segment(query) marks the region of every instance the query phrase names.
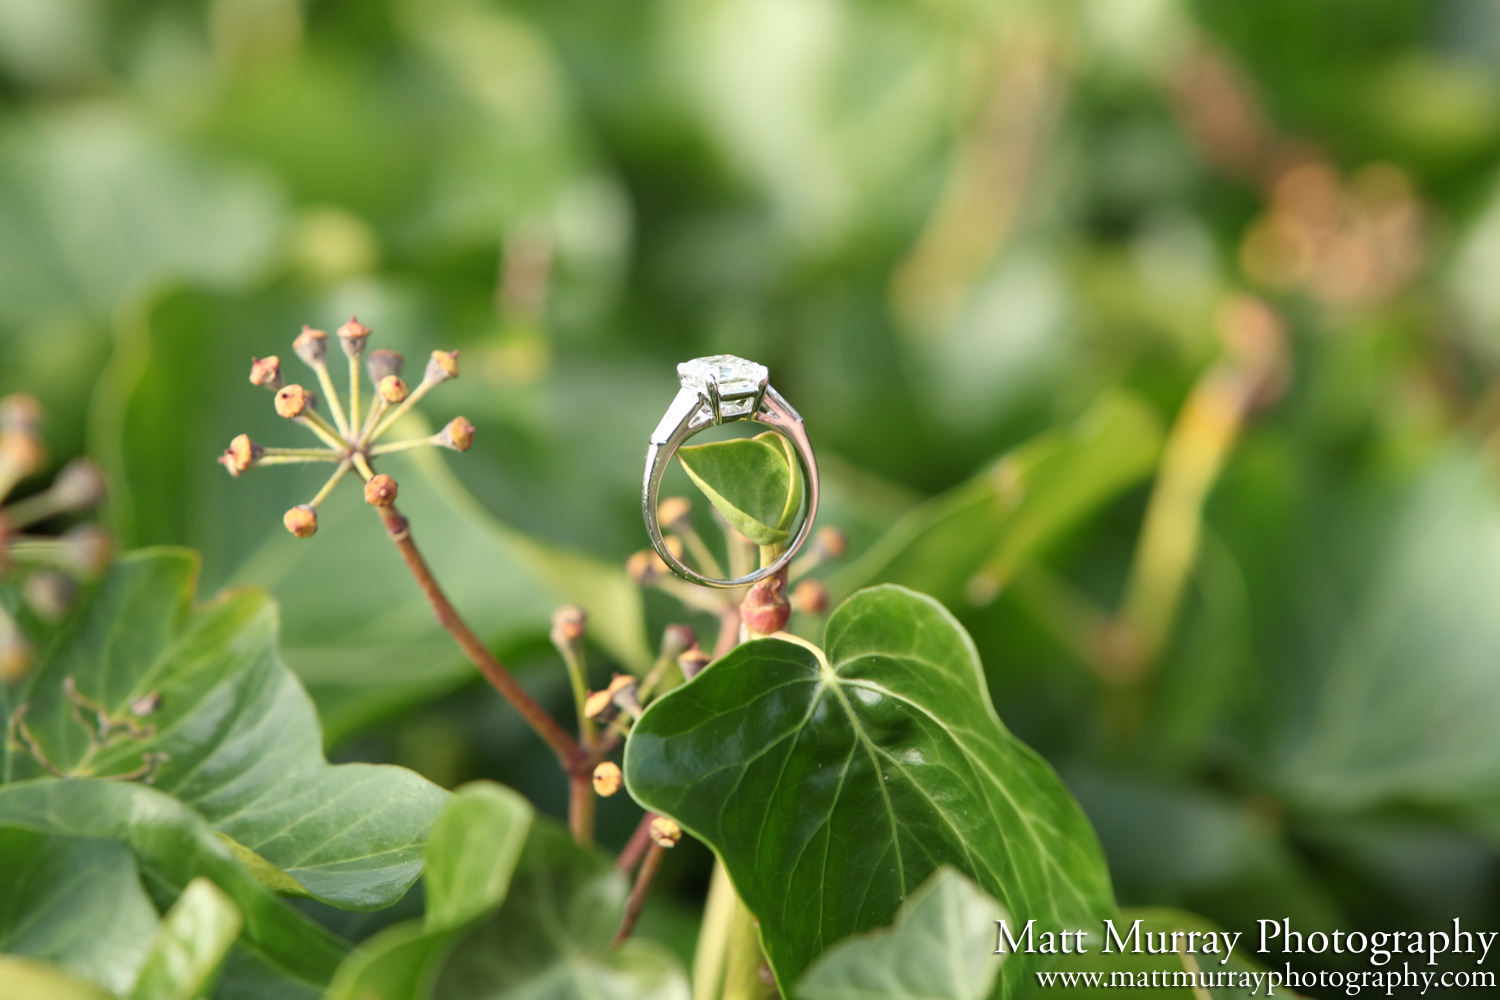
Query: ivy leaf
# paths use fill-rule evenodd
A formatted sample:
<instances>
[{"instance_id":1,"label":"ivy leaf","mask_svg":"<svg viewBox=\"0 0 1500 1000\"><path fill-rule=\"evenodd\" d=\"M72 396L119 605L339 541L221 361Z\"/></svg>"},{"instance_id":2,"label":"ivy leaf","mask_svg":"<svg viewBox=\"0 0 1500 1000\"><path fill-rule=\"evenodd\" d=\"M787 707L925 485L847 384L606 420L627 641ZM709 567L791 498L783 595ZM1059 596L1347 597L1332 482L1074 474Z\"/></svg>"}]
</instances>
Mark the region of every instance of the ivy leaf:
<instances>
[{"instance_id":1,"label":"ivy leaf","mask_svg":"<svg viewBox=\"0 0 1500 1000\"><path fill-rule=\"evenodd\" d=\"M951 864L976 881L1020 921L1035 918L1044 930L1088 926L1114 911L1105 860L1085 816L1050 767L1006 730L994 713L974 644L948 611L932 599L889 584L860 592L833 613L826 630L826 654L804 643L769 638L744 644L647 708L627 743L625 772L631 793L646 807L670 816L712 847L722 859L741 897L760 922L762 942L779 982L788 988L835 941L891 922L902 901L941 864ZM1024 954L1008 962L1002 975L1005 996L1013 996L1034 966Z\"/></svg>"},{"instance_id":2,"label":"ivy leaf","mask_svg":"<svg viewBox=\"0 0 1500 1000\"><path fill-rule=\"evenodd\" d=\"M6 904L0 911L0 952L54 964L69 974L119 994L128 993L151 945L157 913L140 882L130 850L118 841L57 836L12 826L0 827L0 897Z\"/></svg>"},{"instance_id":3,"label":"ivy leaf","mask_svg":"<svg viewBox=\"0 0 1500 1000\"><path fill-rule=\"evenodd\" d=\"M691 479L735 530L757 545L770 545L786 541L793 521L802 505L802 479L800 468L788 442L778 434L768 431L752 437L685 446L678 450L677 457Z\"/></svg>"},{"instance_id":4,"label":"ivy leaf","mask_svg":"<svg viewBox=\"0 0 1500 1000\"><path fill-rule=\"evenodd\" d=\"M241 929L243 922L235 903L208 879L200 877L190 882L160 923L156 938L132 995L132 1000L193 1000L207 991Z\"/></svg>"},{"instance_id":5,"label":"ivy leaf","mask_svg":"<svg viewBox=\"0 0 1500 1000\"><path fill-rule=\"evenodd\" d=\"M984 1000L989 997L1005 955L993 954L995 921L1009 917L995 900L954 868L942 866L901 907L892 927L845 939L826 951L803 978L796 992L800 1000Z\"/></svg>"},{"instance_id":6,"label":"ivy leaf","mask_svg":"<svg viewBox=\"0 0 1500 1000\"><path fill-rule=\"evenodd\" d=\"M505 898L535 815L529 803L517 793L490 782L474 782L458 790L437 821L428 842L426 875L427 909L425 920L404 922L374 935L344 962L325 995L325 1000L414 1000L430 996L433 982L449 952L477 919L493 911Z\"/></svg>"},{"instance_id":7,"label":"ivy leaf","mask_svg":"<svg viewBox=\"0 0 1500 1000\"><path fill-rule=\"evenodd\" d=\"M325 984L347 950L342 942L268 892L236 859L202 817L173 796L139 783L95 778L45 778L0 786L0 828L13 826L66 837L111 839L128 846L143 881L157 897L174 898L197 876L207 877L234 900L244 919L244 944L279 973L307 983ZM106 919L99 911L116 904L91 897L71 909L67 920L85 928Z\"/></svg>"},{"instance_id":8,"label":"ivy leaf","mask_svg":"<svg viewBox=\"0 0 1500 1000\"><path fill-rule=\"evenodd\" d=\"M1045 434L1017 448L979 476L912 509L860 558L832 574L827 582L834 595L846 595L863 586L886 582L897 583L931 595L952 608L972 603L969 588L977 575L988 592L1004 585L1022 565L1096 509L1148 476L1163 443L1158 419L1141 400L1114 391L1095 402L1073 427Z\"/></svg>"},{"instance_id":9,"label":"ivy leaf","mask_svg":"<svg viewBox=\"0 0 1500 1000\"><path fill-rule=\"evenodd\" d=\"M626 881L606 855L576 846L564 829L554 822L538 820L533 826L505 904L458 948L442 972L434 995L455 1000L565 1000L584 997L596 1000L688 1000L688 984L674 956L657 943L634 938L611 950L609 946L619 922L627 892Z\"/></svg>"},{"instance_id":10,"label":"ivy leaf","mask_svg":"<svg viewBox=\"0 0 1500 1000\"><path fill-rule=\"evenodd\" d=\"M260 857L321 901L351 909L376 909L398 900L420 873L422 843L447 794L415 773L394 766L329 765L323 756L317 719L310 701L276 654L276 605L262 591L237 590L194 608L196 555L175 549L128 554L116 564L80 613L51 636L36 668L14 696L34 753L11 753L5 778L10 780L48 774L47 766L73 776L148 777L155 788L178 799L222 834Z\"/></svg>"}]
</instances>

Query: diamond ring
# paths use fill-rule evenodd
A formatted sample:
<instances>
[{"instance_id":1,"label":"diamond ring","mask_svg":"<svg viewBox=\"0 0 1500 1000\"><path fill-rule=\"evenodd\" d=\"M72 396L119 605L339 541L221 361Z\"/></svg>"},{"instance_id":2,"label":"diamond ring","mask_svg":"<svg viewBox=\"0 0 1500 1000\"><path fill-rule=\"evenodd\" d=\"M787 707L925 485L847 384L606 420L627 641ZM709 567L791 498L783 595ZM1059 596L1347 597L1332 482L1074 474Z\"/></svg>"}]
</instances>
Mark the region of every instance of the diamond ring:
<instances>
[{"instance_id":1,"label":"diamond ring","mask_svg":"<svg viewBox=\"0 0 1500 1000\"><path fill-rule=\"evenodd\" d=\"M651 436L647 454L642 496L643 517L655 551L677 575L694 583L715 588L732 588L750 584L773 574L787 565L809 535L818 509L819 487L817 465L801 417L769 383L767 367L730 355L717 355L688 361L677 366L681 388ZM801 468L804 487L803 516L799 530L776 561L740 578L728 579L709 578L685 566L667 547L658 520L657 509L660 484L671 458L682 444L705 428L739 420L751 420L765 425L790 441Z\"/></svg>"}]
</instances>

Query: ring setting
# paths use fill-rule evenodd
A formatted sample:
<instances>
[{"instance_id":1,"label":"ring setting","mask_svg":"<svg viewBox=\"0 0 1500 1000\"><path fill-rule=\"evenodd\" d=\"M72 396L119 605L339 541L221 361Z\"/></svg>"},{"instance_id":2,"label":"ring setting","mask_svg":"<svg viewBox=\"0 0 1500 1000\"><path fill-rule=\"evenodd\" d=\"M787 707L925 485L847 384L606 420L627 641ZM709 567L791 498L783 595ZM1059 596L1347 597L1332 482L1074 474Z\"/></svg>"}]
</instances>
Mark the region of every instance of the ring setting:
<instances>
[{"instance_id":1,"label":"ring setting","mask_svg":"<svg viewBox=\"0 0 1500 1000\"><path fill-rule=\"evenodd\" d=\"M649 440L642 494L643 517L655 551L677 575L697 584L718 588L732 588L747 585L774 574L787 565L809 535L819 506L817 464L801 417L770 384L768 368L752 361L726 354L699 358L677 365L680 389ZM802 525L776 560L748 575L731 579L708 578L685 565L667 548L656 513L661 481L673 455L681 445L704 428L746 419L762 424L789 440L801 468L804 488Z\"/></svg>"}]
</instances>

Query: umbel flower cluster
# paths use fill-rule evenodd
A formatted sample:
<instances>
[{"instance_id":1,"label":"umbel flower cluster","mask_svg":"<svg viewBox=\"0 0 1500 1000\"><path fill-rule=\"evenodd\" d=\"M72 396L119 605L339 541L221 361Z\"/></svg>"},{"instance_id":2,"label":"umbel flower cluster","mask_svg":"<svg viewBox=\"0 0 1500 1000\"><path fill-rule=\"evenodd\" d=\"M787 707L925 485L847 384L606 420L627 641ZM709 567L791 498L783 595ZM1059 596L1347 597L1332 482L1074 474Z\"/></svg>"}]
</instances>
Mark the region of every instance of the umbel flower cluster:
<instances>
[{"instance_id":1,"label":"umbel flower cluster","mask_svg":"<svg viewBox=\"0 0 1500 1000\"><path fill-rule=\"evenodd\" d=\"M42 621L59 621L73 603L80 581L95 578L107 568L114 547L108 534L96 524L79 524L58 535L33 533L47 522L95 507L105 498L105 478L95 463L79 458L65 465L48 487L0 507L0 580L13 574L22 576L21 594L29 611ZM0 505L19 483L41 471L47 465L47 454L40 435L44 414L40 403L30 395L18 394L0 398ZM32 649L11 612L0 604L0 681L14 681L25 674L31 663Z\"/></svg>"},{"instance_id":2,"label":"umbel flower cluster","mask_svg":"<svg viewBox=\"0 0 1500 1000\"><path fill-rule=\"evenodd\" d=\"M379 444L391 427L435 386L458 376L458 352L433 351L415 389L403 381L404 357L386 348L365 353L371 330L353 317L335 333L348 363L348 406L340 398L329 367L328 333L305 325L293 343L293 351L315 374L321 397L301 385L285 381L278 356L252 359L250 382L272 391L277 414L309 430L324 446L303 448L264 447L243 434L236 436L218 460L235 477L259 466L324 462L334 464L334 472L309 502L292 507L283 517L284 526L298 538L308 538L318 530L317 507L352 468L365 482L364 497L372 506L389 507L397 497L397 484L390 476L374 472L373 461L382 455L431 445L465 452L471 447L475 428L466 418L456 417L433 436ZM361 360L368 374L372 390L367 402L362 397Z\"/></svg>"}]
</instances>

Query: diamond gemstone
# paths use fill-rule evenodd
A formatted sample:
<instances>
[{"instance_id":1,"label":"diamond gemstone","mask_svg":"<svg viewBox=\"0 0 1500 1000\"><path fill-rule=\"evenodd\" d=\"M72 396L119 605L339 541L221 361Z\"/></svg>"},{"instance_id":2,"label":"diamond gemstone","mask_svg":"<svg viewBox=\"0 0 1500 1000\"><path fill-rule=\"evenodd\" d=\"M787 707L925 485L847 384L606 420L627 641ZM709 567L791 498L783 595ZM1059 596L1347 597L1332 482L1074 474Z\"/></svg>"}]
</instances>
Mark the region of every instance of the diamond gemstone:
<instances>
[{"instance_id":1,"label":"diamond gemstone","mask_svg":"<svg viewBox=\"0 0 1500 1000\"><path fill-rule=\"evenodd\" d=\"M755 395L768 379L768 370L765 366L731 355L713 355L678 364L678 372L681 385L707 394L709 382L717 382L719 394L722 398L730 399Z\"/></svg>"}]
</instances>

